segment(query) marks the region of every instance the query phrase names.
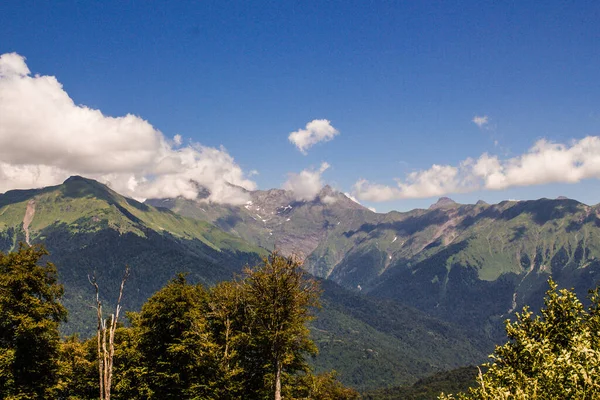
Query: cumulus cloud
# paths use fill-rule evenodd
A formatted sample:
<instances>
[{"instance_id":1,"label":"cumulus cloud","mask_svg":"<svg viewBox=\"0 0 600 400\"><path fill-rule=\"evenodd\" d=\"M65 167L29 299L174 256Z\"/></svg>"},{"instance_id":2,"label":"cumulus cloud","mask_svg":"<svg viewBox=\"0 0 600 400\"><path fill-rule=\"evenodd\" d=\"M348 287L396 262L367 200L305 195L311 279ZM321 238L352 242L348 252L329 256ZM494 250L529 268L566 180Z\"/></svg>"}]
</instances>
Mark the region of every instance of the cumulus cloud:
<instances>
[{"instance_id":1,"label":"cumulus cloud","mask_svg":"<svg viewBox=\"0 0 600 400\"><path fill-rule=\"evenodd\" d=\"M176 134L173 138L173 143L177 146L181 146L182 142L182 136L180 134Z\"/></svg>"},{"instance_id":2,"label":"cumulus cloud","mask_svg":"<svg viewBox=\"0 0 600 400\"><path fill-rule=\"evenodd\" d=\"M362 179L354 184L354 193L358 199L377 202L401 199L439 197L447 194L469 192L479 190L499 190L517 186L527 186L554 183L575 183L585 179L600 178L600 136L590 136L569 144L553 143L544 139L538 141L525 153L519 156L502 160L497 156L484 153L477 159L468 158L457 166L443 165L433 165L430 169L409 173L404 180L396 179L396 186L383 185Z\"/></svg>"},{"instance_id":3,"label":"cumulus cloud","mask_svg":"<svg viewBox=\"0 0 600 400\"><path fill-rule=\"evenodd\" d=\"M282 185L283 189L293 191L297 201L311 201L317 196L323 186L322 175L330 166L327 162L323 162L318 170L310 169L303 170L299 173L290 173L286 182Z\"/></svg>"},{"instance_id":4,"label":"cumulus cloud","mask_svg":"<svg viewBox=\"0 0 600 400\"><path fill-rule=\"evenodd\" d=\"M183 196L187 198L195 198L201 185L211 192L210 201L240 204L248 200L244 189L255 189L255 185L223 147L218 149L195 144L181 147L182 139L180 134L168 139L148 122L137 116L129 114L119 117L106 116L99 110L75 104L54 76L31 75L23 57L15 53L0 55L0 157L0 193L10 189L39 187L61 183L68 176L76 174L87 176L109 184L120 193L137 198Z\"/></svg>"},{"instance_id":5,"label":"cumulus cloud","mask_svg":"<svg viewBox=\"0 0 600 400\"><path fill-rule=\"evenodd\" d=\"M307 155L307 149L320 142L329 141L339 134L339 131L332 126L329 120L323 119L316 119L308 123L307 122L305 129L300 129L297 131L290 133L288 138L303 154Z\"/></svg>"},{"instance_id":6,"label":"cumulus cloud","mask_svg":"<svg viewBox=\"0 0 600 400\"><path fill-rule=\"evenodd\" d=\"M472 122L476 124L479 128L482 128L489 123L487 114L483 116L475 116L472 120Z\"/></svg>"}]
</instances>

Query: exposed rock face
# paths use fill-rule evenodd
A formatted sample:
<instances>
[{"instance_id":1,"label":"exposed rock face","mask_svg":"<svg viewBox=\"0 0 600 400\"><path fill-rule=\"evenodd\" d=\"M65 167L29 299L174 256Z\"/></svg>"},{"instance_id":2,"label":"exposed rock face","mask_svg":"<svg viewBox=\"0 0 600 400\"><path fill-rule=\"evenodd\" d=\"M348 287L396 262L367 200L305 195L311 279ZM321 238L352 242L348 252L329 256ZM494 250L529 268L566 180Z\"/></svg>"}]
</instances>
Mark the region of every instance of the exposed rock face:
<instances>
[{"instance_id":1,"label":"exposed rock face","mask_svg":"<svg viewBox=\"0 0 600 400\"><path fill-rule=\"evenodd\" d=\"M27 244L31 246L30 239L30 234L29 227L35 215L35 201L36 200L32 199L28 201L25 214L23 220L23 229L25 233L25 240Z\"/></svg>"},{"instance_id":2,"label":"exposed rock face","mask_svg":"<svg viewBox=\"0 0 600 400\"><path fill-rule=\"evenodd\" d=\"M533 201L506 201L493 205L480 201L475 205L461 205L448 198L440 198L430 209L382 214L373 213L331 188L325 187L313 201L295 201L293 193L277 190L250 192L251 202L241 207L228 207L178 200L172 209L185 215L197 214L228 231L238 235L254 244L304 258L307 270L318 276L330 279L348 288L383 297L396 299L442 318L472 326L487 320L501 328L499 321L525 304L532 304L543 295L548 273L585 294L600 273L600 206L590 207L573 200L563 199L541 199ZM198 214L199 203L206 211Z\"/></svg>"},{"instance_id":3,"label":"exposed rock face","mask_svg":"<svg viewBox=\"0 0 600 400\"><path fill-rule=\"evenodd\" d=\"M429 208L431 210L442 208L454 207L458 205L455 201L447 197L440 197L437 202L431 205Z\"/></svg>"},{"instance_id":4,"label":"exposed rock face","mask_svg":"<svg viewBox=\"0 0 600 400\"><path fill-rule=\"evenodd\" d=\"M280 189L261 190L249 192L251 200L242 206L228 206L204 202L205 196L196 200L176 199L150 199L145 202L155 206L168 208L183 215L207 221L215 224L228 232L236 234L254 244L273 250L277 250L286 255L293 255L305 260L334 230L347 228L353 221L364 221L363 215L375 215L374 213L329 186L325 186L312 201L297 201L293 192ZM353 214L361 214L358 218Z\"/></svg>"}]
</instances>

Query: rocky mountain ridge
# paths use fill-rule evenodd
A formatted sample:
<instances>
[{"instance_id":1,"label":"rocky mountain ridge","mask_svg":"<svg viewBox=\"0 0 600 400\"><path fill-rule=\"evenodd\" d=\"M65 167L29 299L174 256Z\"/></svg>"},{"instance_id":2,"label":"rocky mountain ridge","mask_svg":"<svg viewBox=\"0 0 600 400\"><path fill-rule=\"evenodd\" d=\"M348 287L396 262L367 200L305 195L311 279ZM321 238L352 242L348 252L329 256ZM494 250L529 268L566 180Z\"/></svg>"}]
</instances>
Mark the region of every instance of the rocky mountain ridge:
<instances>
[{"instance_id":1,"label":"rocky mountain ridge","mask_svg":"<svg viewBox=\"0 0 600 400\"><path fill-rule=\"evenodd\" d=\"M551 273L561 284L573 286L582 293L595 285L600 268L600 207L586 205L570 199L543 199L527 201L506 201L496 204L459 204L448 198L442 198L429 209L417 209L405 212L374 213L354 202L346 196L327 187L312 201L294 202L293 193L280 190L250 192L253 202L241 207L226 207L204 203L202 215L197 211L201 203L191 200L176 199L171 202L173 212L211 222L232 234L238 235L251 243L304 258L306 268L315 275L332 280L349 289L362 291L371 295L398 300L445 319L487 331L501 329L500 321L525 304L537 304L545 288L545 282Z\"/></svg>"}]
</instances>

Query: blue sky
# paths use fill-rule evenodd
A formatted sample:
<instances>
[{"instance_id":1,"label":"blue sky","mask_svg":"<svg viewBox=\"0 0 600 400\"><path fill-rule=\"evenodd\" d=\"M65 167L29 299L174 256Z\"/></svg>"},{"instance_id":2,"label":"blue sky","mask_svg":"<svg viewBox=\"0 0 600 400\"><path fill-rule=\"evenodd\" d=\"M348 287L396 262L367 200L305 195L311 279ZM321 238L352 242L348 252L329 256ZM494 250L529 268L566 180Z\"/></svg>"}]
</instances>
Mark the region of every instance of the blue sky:
<instances>
[{"instance_id":1,"label":"blue sky","mask_svg":"<svg viewBox=\"0 0 600 400\"><path fill-rule=\"evenodd\" d=\"M405 180L408 173L428 170L433 164L456 166L469 157L477 160L485 152L504 160L525 154L540 138L565 145L600 133L600 4L592 1L568 2L369 2L365 1L317 2L239 2L217 1L195 2L38 2L9 0L0 4L0 54L15 52L24 57L31 73L56 77L73 101L116 117L131 113L147 121L169 138L179 133L187 144L190 140L215 149L222 145L244 172L259 171L250 177L260 189L282 186L290 173L312 168L316 172L325 161L331 166L322 174L322 181L349 193L359 179L396 188L395 177ZM468 193L447 193L460 202L566 196L591 204L600 203L597 176L592 173L578 183L529 184L496 190L469 189ZM288 141L288 135L316 119L328 119L339 133L333 140L316 144L304 155ZM391 201L377 202L367 195L362 202L381 211L429 206L436 198L403 198L396 194ZM474 116L487 116L488 123L479 128L473 121Z\"/></svg>"}]
</instances>

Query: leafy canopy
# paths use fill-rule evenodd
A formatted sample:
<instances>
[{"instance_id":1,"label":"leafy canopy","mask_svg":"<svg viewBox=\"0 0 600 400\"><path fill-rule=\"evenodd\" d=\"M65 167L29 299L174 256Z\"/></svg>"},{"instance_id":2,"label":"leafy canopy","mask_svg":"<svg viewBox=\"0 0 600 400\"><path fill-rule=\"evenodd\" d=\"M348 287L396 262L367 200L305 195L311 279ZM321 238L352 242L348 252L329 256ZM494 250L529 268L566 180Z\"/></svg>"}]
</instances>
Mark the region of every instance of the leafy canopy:
<instances>
[{"instance_id":1,"label":"leafy canopy","mask_svg":"<svg viewBox=\"0 0 600 400\"><path fill-rule=\"evenodd\" d=\"M492 362L486 365L488 369L484 374L480 373L477 387L471 389L469 394L462 394L457 397L462 400L513 399L523 400L536 399L600 399L600 288L590 291L591 305L586 309L573 291L558 288L556 283L550 279L543 307L539 315L534 315L527 306L518 314L515 322L506 321L506 330L509 341L505 344L496 348L495 353L491 356ZM452 399L455 397L442 395L440 399Z\"/></svg>"},{"instance_id":2,"label":"leafy canopy","mask_svg":"<svg viewBox=\"0 0 600 400\"><path fill-rule=\"evenodd\" d=\"M63 293L63 287L57 284L57 272L55 266L50 263L42 264L39 260L48 253L41 247L32 247L21 245L17 252L6 254L0 253L0 329L0 398L19 399L39 399L51 397L51 391L57 380L59 349L59 322L66 320L66 311L59 301Z\"/></svg>"}]
</instances>

